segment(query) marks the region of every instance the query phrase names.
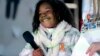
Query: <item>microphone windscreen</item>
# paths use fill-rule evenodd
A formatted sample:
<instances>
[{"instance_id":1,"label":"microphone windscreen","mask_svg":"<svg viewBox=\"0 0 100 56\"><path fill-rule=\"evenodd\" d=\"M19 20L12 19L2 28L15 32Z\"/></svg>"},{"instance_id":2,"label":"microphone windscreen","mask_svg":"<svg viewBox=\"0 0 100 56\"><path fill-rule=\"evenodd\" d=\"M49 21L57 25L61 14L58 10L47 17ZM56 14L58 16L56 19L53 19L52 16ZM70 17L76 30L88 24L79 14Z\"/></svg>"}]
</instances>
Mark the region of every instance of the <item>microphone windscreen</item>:
<instances>
[{"instance_id":1,"label":"microphone windscreen","mask_svg":"<svg viewBox=\"0 0 100 56\"><path fill-rule=\"evenodd\" d=\"M37 44L35 43L34 38L30 32L28 31L27 31L23 33L23 38L24 38L26 42L30 43L30 44L34 49L38 49L39 48Z\"/></svg>"},{"instance_id":2,"label":"microphone windscreen","mask_svg":"<svg viewBox=\"0 0 100 56\"><path fill-rule=\"evenodd\" d=\"M30 43L31 42L34 40L33 37L29 31L27 31L23 33L23 36L26 42Z\"/></svg>"}]
</instances>

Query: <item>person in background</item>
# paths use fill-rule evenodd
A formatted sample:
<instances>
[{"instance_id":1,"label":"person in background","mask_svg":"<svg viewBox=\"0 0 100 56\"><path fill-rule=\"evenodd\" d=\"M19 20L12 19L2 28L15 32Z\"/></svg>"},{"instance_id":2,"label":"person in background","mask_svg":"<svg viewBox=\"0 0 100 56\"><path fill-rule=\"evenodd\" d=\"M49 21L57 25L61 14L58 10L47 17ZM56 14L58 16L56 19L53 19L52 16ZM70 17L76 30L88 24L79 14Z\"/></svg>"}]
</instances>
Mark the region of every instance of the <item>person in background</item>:
<instances>
[{"instance_id":1,"label":"person in background","mask_svg":"<svg viewBox=\"0 0 100 56\"><path fill-rule=\"evenodd\" d=\"M41 0L37 3L36 7L35 12L33 19L33 21L32 25L33 29L32 35L34 36L34 40L36 43L40 48L39 48L35 50L33 49L29 43L27 43L25 47L21 52L19 55L20 56L71 56L72 52L74 46L78 40L80 36L80 33L79 32L75 27L74 19L70 11L64 3L58 0Z\"/></svg>"},{"instance_id":2,"label":"person in background","mask_svg":"<svg viewBox=\"0 0 100 56\"><path fill-rule=\"evenodd\" d=\"M11 11L14 11L13 12L12 18L15 19L16 17L16 15L18 10L18 6L20 2L20 0L7 0L6 9L6 13L5 14L7 19L9 19L9 18L11 14ZM14 4L13 10L12 10L11 5Z\"/></svg>"}]
</instances>

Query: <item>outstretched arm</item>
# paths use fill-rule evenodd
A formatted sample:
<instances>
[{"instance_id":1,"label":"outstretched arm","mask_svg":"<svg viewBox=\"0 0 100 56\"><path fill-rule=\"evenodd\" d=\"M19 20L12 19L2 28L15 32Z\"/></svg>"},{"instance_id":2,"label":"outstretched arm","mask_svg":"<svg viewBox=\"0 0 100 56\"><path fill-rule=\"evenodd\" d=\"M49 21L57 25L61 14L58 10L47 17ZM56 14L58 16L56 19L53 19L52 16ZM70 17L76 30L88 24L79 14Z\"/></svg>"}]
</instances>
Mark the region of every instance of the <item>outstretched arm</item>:
<instances>
[{"instance_id":1,"label":"outstretched arm","mask_svg":"<svg viewBox=\"0 0 100 56\"><path fill-rule=\"evenodd\" d=\"M95 42L91 44L86 53L87 54L89 54L89 56L93 56L94 53L98 51L100 51L100 42Z\"/></svg>"}]
</instances>

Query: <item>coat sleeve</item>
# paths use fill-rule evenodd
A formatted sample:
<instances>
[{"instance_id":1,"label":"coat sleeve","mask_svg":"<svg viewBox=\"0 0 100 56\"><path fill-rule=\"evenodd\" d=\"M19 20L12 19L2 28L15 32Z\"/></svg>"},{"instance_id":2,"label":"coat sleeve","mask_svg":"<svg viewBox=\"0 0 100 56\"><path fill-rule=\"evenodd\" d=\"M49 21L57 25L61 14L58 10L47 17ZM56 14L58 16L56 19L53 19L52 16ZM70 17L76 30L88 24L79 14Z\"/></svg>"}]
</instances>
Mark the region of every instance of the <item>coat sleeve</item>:
<instances>
[{"instance_id":1,"label":"coat sleeve","mask_svg":"<svg viewBox=\"0 0 100 56\"><path fill-rule=\"evenodd\" d=\"M70 30L65 32L65 36L64 41L66 50L67 56L71 56L72 52L73 52L73 48L77 42L80 36L80 32L75 28L71 28Z\"/></svg>"},{"instance_id":2,"label":"coat sleeve","mask_svg":"<svg viewBox=\"0 0 100 56\"><path fill-rule=\"evenodd\" d=\"M71 32L70 33L71 35L70 40L70 44L72 45L70 45L72 52L73 50L73 48L77 42L80 36L80 32L75 28L72 28Z\"/></svg>"},{"instance_id":3,"label":"coat sleeve","mask_svg":"<svg viewBox=\"0 0 100 56\"><path fill-rule=\"evenodd\" d=\"M26 43L25 47L23 48L19 55L20 56L32 56L32 53L33 49L29 43Z\"/></svg>"}]
</instances>

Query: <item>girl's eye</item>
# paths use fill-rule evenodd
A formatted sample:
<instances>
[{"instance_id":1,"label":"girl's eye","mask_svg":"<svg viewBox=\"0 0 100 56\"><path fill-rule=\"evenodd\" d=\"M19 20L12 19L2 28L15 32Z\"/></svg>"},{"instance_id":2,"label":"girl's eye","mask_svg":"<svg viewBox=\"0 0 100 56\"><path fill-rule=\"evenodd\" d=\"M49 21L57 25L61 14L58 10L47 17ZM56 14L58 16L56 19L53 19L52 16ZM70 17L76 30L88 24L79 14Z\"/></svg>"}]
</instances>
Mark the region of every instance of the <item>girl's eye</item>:
<instances>
[{"instance_id":1,"label":"girl's eye","mask_svg":"<svg viewBox=\"0 0 100 56\"><path fill-rule=\"evenodd\" d=\"M47 13L51 13L51 10L48 10Z\"/></svg>"}]
</instances>

